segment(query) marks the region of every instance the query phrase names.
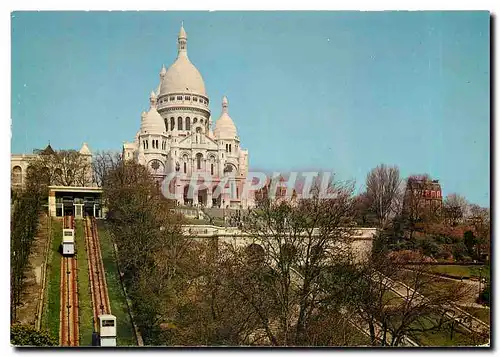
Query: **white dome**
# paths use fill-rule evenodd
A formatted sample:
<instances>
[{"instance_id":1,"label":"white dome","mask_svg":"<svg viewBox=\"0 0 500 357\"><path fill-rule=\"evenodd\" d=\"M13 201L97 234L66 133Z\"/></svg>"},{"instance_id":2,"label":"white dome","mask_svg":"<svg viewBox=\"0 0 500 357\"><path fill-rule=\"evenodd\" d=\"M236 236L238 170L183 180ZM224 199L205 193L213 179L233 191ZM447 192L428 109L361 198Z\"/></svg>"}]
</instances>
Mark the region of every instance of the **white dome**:
<instances>
[{"instance_id":1,"label":"white dome","mask_svg":"<svg viewBox=\"0 0 500 357\"><path fill-rule=\"evenodd\" d=\"M220 117L216 122L214 133L217 139L233 139L237 136L237 132L235 124L231 118L228 113L228 101L226 97L223 97L222 108L222 113Z\"/></svg>"},{"instance_id":2,"label":"white dome","mask_svg":"<svg viewBox=\"0 0 500 357\"><path fill-rule=\"evenodd\" d=\"M191 93L206 96L205 85L202 77L200 73L194 65L190 61L186 55L181 55L176 60L168 69L161 82L160 95L175 93Z\"/></svg>"},{"instance_id":3,"label":"white dome","mask_svg":"<svg viewBox=\"0 0 500 357\"><path fill-rule=\"evenodd\" d=\"M182 25L178 38L178 55L176 60L168 69L165 74L164 70L160 73L161 79L160 94L163 95L173 93L191 93L206 96L205 85L202 76L198 70L190 61L187 55L187 35Z\"/></svg>"},{"instance_id":4,"label":"white dome","mask_svg":"<svg viewBox=\"0 0 500 357\"><path fill-rule=\"evenodd\" d=\"M163 119L156 109L156 95L152 91L150 98L151 103L150 110L146 113L141 114L141 128L140 130L143 135L145 133L150 134L163 134L165 131L165 124Z\"/></svg>"}]
</instances>

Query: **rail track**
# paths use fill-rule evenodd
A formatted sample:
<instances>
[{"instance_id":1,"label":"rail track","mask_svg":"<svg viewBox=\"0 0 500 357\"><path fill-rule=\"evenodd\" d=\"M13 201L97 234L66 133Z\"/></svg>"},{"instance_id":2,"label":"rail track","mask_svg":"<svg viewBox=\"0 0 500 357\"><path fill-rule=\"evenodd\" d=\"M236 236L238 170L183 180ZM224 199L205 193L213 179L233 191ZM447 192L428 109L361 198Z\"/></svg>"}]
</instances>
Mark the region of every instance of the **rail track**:
<instances>
[{"instance_id":1,"label":"rail track","mask_svg":"<svg viewBox=\"0 0 500 357\"><path fill-rule=\"evenodd\" d=\"M89 269L89 275L91 290L93 313L93 317L94 331L98 331L98 316L102 314L111 314L111 310L105 275L105 271L103 265L99 239L95 219L87 217L85 220L85 233L86 245Z\"/></svg>"},{"instance_id":2,"label":"rail track","mask_svg":"<svg viewBox=\"0 0 500 357\"><path fill-rule=\"evenodd\" d=\"M76 257L70 256L63 256L61 263L60 299L60 342L61 346L79 346L79 318L78 303L77 264ZM65 216L63 219L63 228L74 228L74 218L70 216Z\"/></svg>"}]
</instances>

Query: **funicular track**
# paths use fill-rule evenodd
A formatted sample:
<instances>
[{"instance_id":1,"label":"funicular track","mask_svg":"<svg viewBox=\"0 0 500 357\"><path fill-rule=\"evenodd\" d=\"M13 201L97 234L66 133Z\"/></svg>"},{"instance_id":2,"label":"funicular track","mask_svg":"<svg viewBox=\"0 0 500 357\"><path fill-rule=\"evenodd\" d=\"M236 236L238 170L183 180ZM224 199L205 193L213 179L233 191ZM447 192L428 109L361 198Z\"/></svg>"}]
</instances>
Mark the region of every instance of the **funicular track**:
<instances>
[{"instance_id":1,"label":"funicular track","mask_svg":"<svg viewBox=\"0 0 500 357\"><path fill-rule=\"evenodd\" d=\"M98 331L98 316L102 314L111 314L111 311L105 275L100 246L100 243L97 231L97 226L94 218L87 217L85 220L85 237L89 268L89 275L91 291L93 311L93 315L94 331Z\"/></svg>"},{"instance_id":2,"label":"funicular track","mask_svg":"<svg viewBox=\"0 0 500 357\"><path fill-rule=\"evenodd\" d=\"M75 256L63 256L61 263L60 299L60 337L60 346L79 346L79 322L78 299L77 268L77 262ZM74 216L63 216L63 228L74 228Z\"/></svg>"}]
</instances>

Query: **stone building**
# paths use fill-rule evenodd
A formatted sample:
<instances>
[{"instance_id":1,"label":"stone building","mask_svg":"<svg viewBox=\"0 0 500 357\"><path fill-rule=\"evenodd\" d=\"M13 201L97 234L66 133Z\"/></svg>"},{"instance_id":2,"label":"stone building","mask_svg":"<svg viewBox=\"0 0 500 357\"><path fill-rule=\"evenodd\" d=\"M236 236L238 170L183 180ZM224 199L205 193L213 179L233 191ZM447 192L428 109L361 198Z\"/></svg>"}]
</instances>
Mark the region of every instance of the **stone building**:
<instances>
[{"instance_id":1,"label":"stone building","mask_svg":"<svg viewBox=\"0 0 500 357\"><path fill-rule=\"evenodd\" d=\"M213 129L213 122L209 105L210 101L201 74L188 58L187 49L187 35L182 25L177 42L177 57L172 65L167 69L163 65L159 75L159 84L156 90L151 92L149 99L149 110L142 113L140 127L133 142L126 142L123 146L124 159L134 160L143 165L147 166L158 182L163 184L174 195L178 204L209 207L234 208L247 208L251 203L251 198L242 197L242 189L248 174L248 151L242 148L236 127L229 113L229 103L226 97L222 98L221 113ZM212 182L204 188L190 194L189 182L201 174L209 175ZM215 187L227 179L225 192L219 195ZM166 182L165 178L175 174L175 178Z\"/></svg>"},{"instance_id":2,"label":"stone building","mask_svg":"<svg viewBox=\"0 0 500 357\"><path fill-rule=\"evenodd\" d=\"M53 155L55 152L49 143L45 149L29 154L11 154L11 184L13 188L23 187L26 181L27 174L29 165L41 155ZM74 183L80 186L90 186L93 184L92 167L92 154L86 142L82 146L78 152L82 158L81 162L78 164L84 172L83 174L85 177ZM50 160L51 162L47 170L51 170L50 175L54 184L64 184L62 179L69 172L62 172L65 170L65 166L69 167L70 166ZM69 173L69 176L74 176Z\"/></svg>"},{"instance_id":3,"label":"stone building","mask_svg":"<svg viewBox=\"0 0 500 357\"><path fill-rule=\"evenodd\" d=\"M403 201L403 213L407 213L411 212L414 214L418 211L423 211L427 208L435 210L438 210L442 208L442 196L441 185L439 184L439 180L433 180L427 176L410 176L407 180Z\"/></svg>"}]
</instances>

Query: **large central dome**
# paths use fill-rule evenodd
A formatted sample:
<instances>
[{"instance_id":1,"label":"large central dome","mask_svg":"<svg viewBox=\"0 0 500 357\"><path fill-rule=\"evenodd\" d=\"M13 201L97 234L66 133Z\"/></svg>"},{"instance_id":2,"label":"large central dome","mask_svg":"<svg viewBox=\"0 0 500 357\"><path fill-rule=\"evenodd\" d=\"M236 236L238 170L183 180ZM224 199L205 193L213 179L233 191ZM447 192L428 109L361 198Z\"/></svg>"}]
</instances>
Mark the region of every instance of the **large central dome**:
<instances>
[{"instance_id":1,"label":"large central dome","mask_svg":"<svg viewBox=\"0 0 500 357\"><path fill-rule=\"evenodd\" d=\"M159 94L162 96L167 94L176 93L184 93L197 94L206 96L205 85L202 76L196 67L192 64L187 55L187 34L182 26L178 38L178 55L176 60L162 76Z\"/></svg>"}]
</instances>

